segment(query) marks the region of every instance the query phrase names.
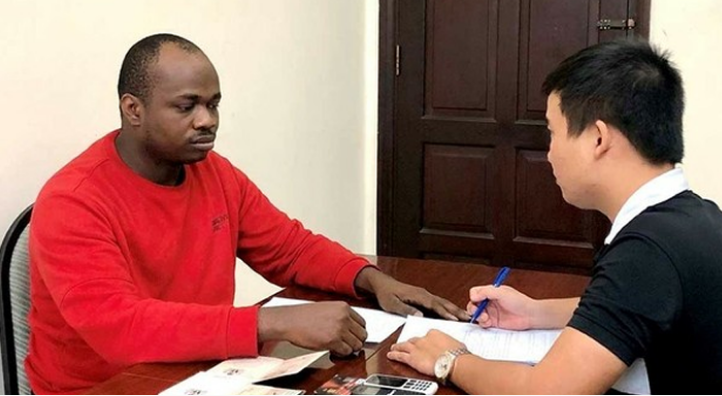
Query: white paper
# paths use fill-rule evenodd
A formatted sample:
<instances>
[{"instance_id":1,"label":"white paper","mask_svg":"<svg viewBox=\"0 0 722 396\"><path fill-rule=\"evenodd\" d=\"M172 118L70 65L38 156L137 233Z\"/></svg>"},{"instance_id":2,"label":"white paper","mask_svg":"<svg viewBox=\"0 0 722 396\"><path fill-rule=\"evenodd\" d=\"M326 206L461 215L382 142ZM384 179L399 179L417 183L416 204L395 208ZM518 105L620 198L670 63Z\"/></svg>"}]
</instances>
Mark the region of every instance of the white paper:
<instances>
[{"instance_id":1,"label":"white paper","mask_svg":"<svg viewBox=\"0 0 722 396\"><path fill-rule=\"evenodd\" d=\"M651 389L649 384L647 368L646 367L646 363L644 359L636 359L633 363L618 380L614 385L613 388L623 393L634 394L647 395L651 394Z\"/></svg>"},{"instance_id":2,"label":"white paper","mask_svg":"<svg viewBox=\"0 0 722 396\"><path fill-rule=\"evenodd\" d=\"M320 358L328 353L328 351L320 351L285 360L277 358L261 356L256 358L232 359L224 361L205 372L216 377L227 378L238 378L248 383L258 382L289 375L295 374L307 367Z\"/></svg>"},{"instance_id":3,"label":"white paper","mask_svg":"<svg viewBox=\"0 0 722 396\"><path fill-rule=\"evenodd\" d=\"M366 328L368 336L366 342L373 343L377 343L381 342L387 338L402 325L405 323L406 319L403 317L378 310L356 307L352 307L359 315L363 317L366 323ZM312 301L275 297L263 306L267 307L290 306L311 303Z\"/></svg>"},{"instance_id":4,"label":"white paper","mask_svg":"<svg viewBox=\"0 0 722 396\"><path fill-rule=\"evenodd\" d=\"M207 395L240 394L246 387L250 385L248 381L241 378L233 377L220 378L205 372L200 372L192 376L160 393L160 395Z\"/></svg>"},{"instance_id":5,"label":"white paper","mask_svg":"<svg viewBox=\"0 0 722 396\"><path fill-rule=\"evenodd\" d=\"M403 342L413 337L423 337L432 329L437 329L464 343L471 352L486 359L520 362L535 364L541 360L560 334L558 330L546 330L514 331L498 329L484 329L474 324L469 323L419 317L408 317L406 324L399 337L398 342Z\"/></svg>"},{"instance_id":6,"label":"white paper","mask_svg":"<svg viewBox=\"0 0 722 396\"><path fill-rule=\"evenodd\" d=\"M172 396L177 395L284 395L296 395L305 393L301 390L287 389L251 384L241 378L233 377L222 377L206 372L199 372L193 376L161 392L160 395Z\"/></svg>"},{"instance_id":7,"label":"white paper","mask_svg":"<svg viewBox=\"0 0 722 396\"><path fill-rule=\"evenodd\" d=\"M536 330L516 331L497 329L484 329L477 325L464 322L460 322L409 316L397 342L403 342L413 337L423 337L432 329L440 330L466 345L472 353L486 359L519 362L530 364L536 364L544 357L561 333L561 330ZM650 394L650 390L645 362L643 359L637 359L615 384L613 388L622 392L638 394Z\"/></svg>"}]
</instances>

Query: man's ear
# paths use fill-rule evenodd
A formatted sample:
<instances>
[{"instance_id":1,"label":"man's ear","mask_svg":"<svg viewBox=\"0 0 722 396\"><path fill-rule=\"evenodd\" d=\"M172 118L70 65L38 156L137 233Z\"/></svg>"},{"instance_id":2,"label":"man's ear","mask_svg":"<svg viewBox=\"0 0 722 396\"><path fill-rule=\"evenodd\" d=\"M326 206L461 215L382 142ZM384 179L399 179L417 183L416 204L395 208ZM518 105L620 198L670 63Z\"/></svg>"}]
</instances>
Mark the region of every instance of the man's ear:
<instances>
[{"instance_id":1,"label":"man's ear","mask_svg":"<svg viewBox=\"0 0 722 396\"><path fill-rule=\"evenodd\" d=\"M600 158L609 151L612 146L613 132L610 125L605 122L601 120L597 120L589 132L593 133L596 145L595 147L594 154L596 158Z\"/></svg>"},{"instance_id":2,"label":"man's ear","mask_svg":"<svg viewBox=\"0 0 722 396\"><path fill-rule=\"evenodd\" d=\"M121 96L120 101L120 109L123 116L131 126L139 126L142 120L144 112L144 106L142 101L137 97L129 93L126 93Z\"/></svg>"}]
</instances>

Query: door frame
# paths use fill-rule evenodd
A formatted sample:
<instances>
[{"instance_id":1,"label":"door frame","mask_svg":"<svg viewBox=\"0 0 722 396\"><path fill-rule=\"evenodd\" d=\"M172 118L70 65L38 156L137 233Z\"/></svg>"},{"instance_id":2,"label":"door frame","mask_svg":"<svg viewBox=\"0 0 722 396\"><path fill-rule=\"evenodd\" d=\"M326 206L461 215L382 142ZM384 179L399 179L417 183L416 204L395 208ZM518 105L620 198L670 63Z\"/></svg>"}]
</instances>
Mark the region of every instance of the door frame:
<instances>
[{"instance_id":1,"label":"door frame","mask_svg":"<svg viewBox=\"0 0 722 396\"><path fill-rule=\"evenodd\" d=\"M390 255L393 250L393 195L394 175L389 170L394 170L394 127L396 95L396 49L397 37L396 24L398 8L396 0L379 0L380 4L379 15L379 54L378 133L377 174L377 255Z\"/></svg>"}]
</instances>

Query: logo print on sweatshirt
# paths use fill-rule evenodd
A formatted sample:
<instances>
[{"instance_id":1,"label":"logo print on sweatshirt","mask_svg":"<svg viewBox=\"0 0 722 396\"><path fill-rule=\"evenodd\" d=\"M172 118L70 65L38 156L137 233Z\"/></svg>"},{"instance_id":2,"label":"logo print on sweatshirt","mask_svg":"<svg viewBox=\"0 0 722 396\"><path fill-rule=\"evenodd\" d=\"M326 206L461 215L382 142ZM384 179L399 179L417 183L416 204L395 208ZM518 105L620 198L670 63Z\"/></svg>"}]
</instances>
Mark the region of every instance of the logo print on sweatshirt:
<instances>
[{"instance_id":1,"label":"logo print on sweatshirt","mask_svg":"<svg viewBox=\"0 0 722 396\"><path fill-rule=\"evenodd\" d=\"M216 232L223 228L228 222L229 220L229 216L228 214L224 214L214 218L212 221L212 227L214 232Z\"/></svg>"}]
</instances>

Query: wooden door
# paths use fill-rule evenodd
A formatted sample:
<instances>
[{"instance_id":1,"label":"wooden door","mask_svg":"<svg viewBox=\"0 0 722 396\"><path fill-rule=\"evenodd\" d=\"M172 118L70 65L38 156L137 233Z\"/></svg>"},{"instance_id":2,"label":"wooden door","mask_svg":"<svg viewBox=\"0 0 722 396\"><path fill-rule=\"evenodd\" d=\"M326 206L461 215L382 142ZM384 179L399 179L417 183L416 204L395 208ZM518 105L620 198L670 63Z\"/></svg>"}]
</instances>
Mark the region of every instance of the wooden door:
<instances>
[{"instance_id":1,"label":"wooden door","mask_svg":"<svg viewBox=\"0 0 722 396\"><path fill-rule=\"evenodd\" d=\"M637 35L648 19L647 2L624 0L381 0L379 191L379 255L444 259L573 272L588 272L594 248L602 242L610 224L599 214L578 210L564 202L546 157L548 142L545 120L546 97L540 92L543 79L561 60L586 46L635 32L631 30L600 30L599 25L614 25L634 17Z\"/></svg>"}]
</instances>

